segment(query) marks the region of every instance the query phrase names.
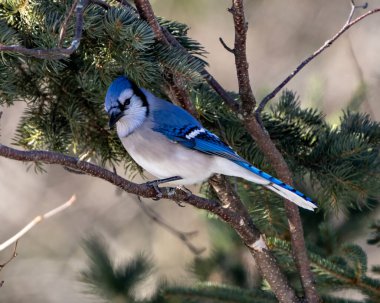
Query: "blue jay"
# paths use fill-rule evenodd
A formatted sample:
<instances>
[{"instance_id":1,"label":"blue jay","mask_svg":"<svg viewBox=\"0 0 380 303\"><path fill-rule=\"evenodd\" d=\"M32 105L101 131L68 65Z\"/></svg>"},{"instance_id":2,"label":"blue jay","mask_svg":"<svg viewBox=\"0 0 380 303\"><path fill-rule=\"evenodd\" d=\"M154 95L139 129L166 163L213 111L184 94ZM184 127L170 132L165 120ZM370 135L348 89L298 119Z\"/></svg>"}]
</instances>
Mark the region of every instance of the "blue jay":
<instances>
[{"instance_id":1,"label":"blue jay","mask_svg":"<svg viewBox=\"0 0 380 303\"><path fill-rule=\"evenodd\" d=\"M145 89L139 87L123 75L114 80L108 89L105 99L105 109L109 116L109 124L111 128L116 124L117 133L123 145L132 158L143 168L150 173L166 182L177 185L187 185L202 182L214 174L221 174L243 178L247 180L261 185L300 206L313 211L317 206L306 196L290 186L255 167L242 158L214 134L204 128L196 119L183 109L165 100L158 98Z\"/></svg>"}]
</instances>

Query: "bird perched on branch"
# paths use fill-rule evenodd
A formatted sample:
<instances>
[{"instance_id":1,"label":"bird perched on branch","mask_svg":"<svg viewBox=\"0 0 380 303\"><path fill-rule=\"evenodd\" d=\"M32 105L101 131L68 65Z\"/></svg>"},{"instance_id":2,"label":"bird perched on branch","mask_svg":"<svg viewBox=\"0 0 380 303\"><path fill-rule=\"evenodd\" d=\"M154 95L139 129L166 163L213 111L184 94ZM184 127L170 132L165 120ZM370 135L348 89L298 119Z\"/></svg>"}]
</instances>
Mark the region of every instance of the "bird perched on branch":
<instances>
[{"instance_id":1,"label":"bird perched on branch","mask_svg":"<svg viewBox=\"0 0 380 303\"><path fill-rule=\"evenodd\" d=\"M202 182L214 174L221 174L231 176L240 177L263 186L303 208L314 210L317 206L306 196L290 186L255 167L238 155L215 135L203 127L196 119L183 109L165 100L158 98L148 91L139 87L132 81L123 76L114 80L108 89L105 100L105 109L109 116L109 127L116 125L118 135L123 145L132 158L147 171L160 179L154 182L156 190L158 184L169 182L176 185L187 185Z\"/></svg>"}]
</instances>

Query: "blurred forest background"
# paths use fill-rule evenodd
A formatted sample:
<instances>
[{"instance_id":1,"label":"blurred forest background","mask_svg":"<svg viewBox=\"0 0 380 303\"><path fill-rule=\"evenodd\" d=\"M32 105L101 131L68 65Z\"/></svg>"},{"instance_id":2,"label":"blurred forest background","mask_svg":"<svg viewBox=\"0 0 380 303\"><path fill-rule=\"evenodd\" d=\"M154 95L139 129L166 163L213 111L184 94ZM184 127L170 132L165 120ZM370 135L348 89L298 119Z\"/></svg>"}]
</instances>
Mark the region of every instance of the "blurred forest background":
<instances>
[{"instance_id":1,"label":"blurred forest background","mask_svg":"<svg viewBox=\"0 0 380 303\"><path fill-rule=\"evenodd\" d=\"M76 204L60 215L40 225L20 241L18 250L19 256L0 272L0 279L6 282L0 290L0 302L94 302L100 299L83 293L85 288L78 281L79 272L84 268L86 259L82 246L82 238L94 232L105 235L115 256L122 261L141 251L149 252L156 265L156 270L149 283L154 284L154 277L165 275L170 280L186 283L191 276L186 267L195 257L182 242L156 224L141 211L136 197L119 192L111 185L91 177L71 174L60 167L46 166L47 174L36 174L32 169L27 172L27 165L0 157L0 216L1 220L0 241L5 240L35 216L51 209L65 201L75 192L78 199ZM339 30L346 21L350 9L349 1L311 1L289 0L255 1L246 1L246 14L249 24L247 53L250 64L252 82L257 96L262 96L286 77L299 63ZM376 103L380 94L380 16L377 14L368 18L351 29L326 52L306 67L287 87L298 93L302 107L314 107L322 110L333 124L347 107L369 113L373 120L380 120L380 107ZM210 71L226 89L237 91L237 85L233 56L224 49L218 41L219 36L230 46L233 42L233 28L232 17L227 11L231 1L211 0L178 1L174 0L151 1L157 15L182 22L190 26L189 36L200 42L209 53L207 57ZM214 241L219 241L209 224L205 214L190 207L180 208L171 202L163 201L156 202L148 200L144 202L162 215L165 220L182 231L200 231L193 241L194 245L206 248L203 256L209 255ZM1 108L4 112L1 122L1 143L11 145L24 104L17 104L9 108ZM380 263L379 248L366 245L366 238L349 240L358 243L369 253L369 264ZM0 254L0 261L7 259L11 253L10 249ZM367 218L368 226L380 214L372 213ZM371 7L380 6L380 1L368 1ZM146 295L149 288L145 288L141 295ZM339 224L339 215L336 220Z\"/></svg>"}]
</instances>

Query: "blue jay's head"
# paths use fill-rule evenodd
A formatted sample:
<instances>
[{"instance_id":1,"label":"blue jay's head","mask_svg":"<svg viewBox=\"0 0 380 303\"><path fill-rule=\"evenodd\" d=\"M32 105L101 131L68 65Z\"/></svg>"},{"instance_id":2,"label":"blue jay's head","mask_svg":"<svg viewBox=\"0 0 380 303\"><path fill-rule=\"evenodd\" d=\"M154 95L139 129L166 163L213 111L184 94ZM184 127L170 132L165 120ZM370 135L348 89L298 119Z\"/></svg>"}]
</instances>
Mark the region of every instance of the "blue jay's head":
<instances>
[{"instance_id":1,"label":"blue jay's head","mask_svg":"<svg viewBox=\"0 0 380 303\"><path fill-rule=\"evenodd\" d=\"M120 76L112 82L108 89L105 100L105 109L109 116L109 126L112 127L118 122L128 128L132 127L136 124L140 124L145 118L149 111L148 103L145 95L143 92L135 83L123 76Z\"/></svg>"}]
</instances>

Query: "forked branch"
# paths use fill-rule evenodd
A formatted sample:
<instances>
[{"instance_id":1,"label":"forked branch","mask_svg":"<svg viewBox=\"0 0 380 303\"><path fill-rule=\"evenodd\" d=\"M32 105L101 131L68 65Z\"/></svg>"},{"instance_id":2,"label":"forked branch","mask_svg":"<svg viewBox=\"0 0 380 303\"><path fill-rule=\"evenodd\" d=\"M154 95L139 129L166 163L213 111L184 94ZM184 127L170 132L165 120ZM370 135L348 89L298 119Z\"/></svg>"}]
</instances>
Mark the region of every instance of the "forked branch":
<instances>
[{"instance_id":1,"label":"forked branch","mask_svg":"<svg viewBox=\"0 0 380 303\"><path fill-rule=\"evenodd\" d=\"M284 158L271 139L269 135L256 118L254 114L254 108L256 101L253 95L248 74L248 66L246 54L246 36L247 26L244 13L243 0L233 0L231 9L229 10L233 16L235 31L235 41L234 52L236 69L240 95L243 105L242 112L241 112L245 128L255 141L260 149L266 157L280 179L288 184L292 185L293 182L290 170ZM297 205L285 201L284 207L287 215L291 238L293 255L296 263L307 302L312 303L318 303L320 300L315 288L313 276L310 267L304 240L302 223Z\"/></svg>"}]
</instances>

